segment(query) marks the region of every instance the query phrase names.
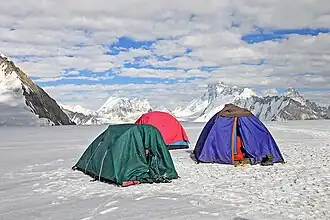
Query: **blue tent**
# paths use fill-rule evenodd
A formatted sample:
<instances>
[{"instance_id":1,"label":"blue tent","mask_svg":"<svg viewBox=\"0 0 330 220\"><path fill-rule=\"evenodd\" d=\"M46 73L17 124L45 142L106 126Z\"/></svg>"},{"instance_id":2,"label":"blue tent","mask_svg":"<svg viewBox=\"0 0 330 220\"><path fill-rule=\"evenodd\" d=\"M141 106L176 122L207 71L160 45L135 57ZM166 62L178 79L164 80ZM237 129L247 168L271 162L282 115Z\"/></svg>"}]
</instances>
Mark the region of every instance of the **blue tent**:
<instances>
[{"instance_id":1,"label":"blue tent","mask_svg":"<svg viewBox=\"0 0 330 220\"><path fill-rule=\"evenodd\" d=\"M261 121L249 111L246 109L241 108L232 104L227 104L224 108L210 119L203 129L199 137L194 150L195 159L199 162L210 162L224 164L235 164L234 158L238 151L237 146L237 136L239 135L242 141L242 149L245 158L248 158L251 164L260 164L268 155L272 155L272 163L285 162L278 147L273 137Z\"/></svg>"}]
</instances>

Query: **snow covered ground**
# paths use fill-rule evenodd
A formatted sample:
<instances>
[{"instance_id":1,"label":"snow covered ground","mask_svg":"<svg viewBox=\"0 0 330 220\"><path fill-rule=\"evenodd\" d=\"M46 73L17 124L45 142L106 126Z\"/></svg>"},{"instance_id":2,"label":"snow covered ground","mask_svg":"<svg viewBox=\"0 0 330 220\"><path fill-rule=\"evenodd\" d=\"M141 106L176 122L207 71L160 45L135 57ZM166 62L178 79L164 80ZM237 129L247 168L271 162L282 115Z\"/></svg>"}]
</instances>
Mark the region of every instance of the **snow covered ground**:
<instances>
[{"instance_id":1,"label":"snow covered ground","mask_svg":"<svg viewBox=\"0 0 330 220\"><path fill-rule=\"evenodd\" d=\"M91 182L89 177L78 171L70 171L72 167L89 144L107 126L21 127L0 127L0 220L21 219L78 219L185 219L234 219L238 220L249 219L330 219L330 121L292 121L288 122L270 122L266 123L278 143L287 163L268 167L255 166L239 167L215 164L196 164L190 157L190 152L202 128L204 123L183 123L192 142L191 149L185 150L171 151L176 168L181 178L167 184L144 184L123 188L99 182Z\"/></svg>"}]
</instances>

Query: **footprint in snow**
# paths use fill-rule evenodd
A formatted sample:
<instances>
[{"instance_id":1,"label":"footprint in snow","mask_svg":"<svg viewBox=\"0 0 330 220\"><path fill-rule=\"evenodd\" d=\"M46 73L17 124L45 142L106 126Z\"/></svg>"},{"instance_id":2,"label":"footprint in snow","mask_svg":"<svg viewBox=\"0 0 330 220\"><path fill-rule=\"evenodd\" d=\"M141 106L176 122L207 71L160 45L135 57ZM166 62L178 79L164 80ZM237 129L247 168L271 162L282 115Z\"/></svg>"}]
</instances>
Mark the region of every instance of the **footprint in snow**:
<instances>
[{"instance_id":1,"label":"footprint in snow","mask_svg":"<svg viewBox=\"0 0 330 220\"><path fill-rule=\"evenodd\" d=\"M105 194L100 194L99 197L104 197L109 196L114 194L112 193L107 193Z\"/></svg>"},{"instance_id":2,"label":"footprint in snow","mask_svg":"<svg viewBox=\"0 0 330 220\"><path fill-rule=\"evenodd\" d=\"M137 201L148 198L147 196L142 196L134 199L136 200L134 201Z\"/></svg>"},{"instance_id":3,"label":"footprint in snow","mask_svg":"<svg viewBox=\"0 0 330 220\"><path fill-rule=\"evenodd\" d=\"M177 198L163 197L158 197L158 199L165 200L177 200Z\"/></svg>"},{"instance_id":4,"label":"footprint in snow","mask_svg":"<svg viewBox=\"0 0 330 220\"><path fill-rule=\"evenodd\" d=\"M107 209L100 212L101 215L103 215L107 213L111 212L119 208L117 207L114 207Z\"/></svg>"},{"instance_id":5,"label":"footprint in snow","mask_svg":"<svg viewBox=\"0 0 330 220\"><path fill-rule=\"evenodd\" d=\"M192 200L188 202L194 206L204 208L206 207L198 201L194 200Z\"/></svg>"},{"instance_id":6,"label":"footprint in snow","mask_svg":"<svg viewBox=\"0 0 330 220\"><path fill-rule=\"evenodd\" d=\"M119 201L112 201L108 203L105 205L107 207L117 203Z\"/></svg>"},{"instance_id":7,"label":"footprint in snow","mask_svg":"<svg viewBox=\"0 0 330 220\"><path fill-rule=\"evenodd\" d=\"M92 217L86 217L82 219L80 220L90 220L94 218Z\"/></svg>"},{"instance_id":8,"label":"footprint in snow","mask_svg":"<svg viewBox=\"0 0 330 220\"><path fill-rule=\"evenodd\" d=\"M216 213L212 213L205 211L199 211L200 214L205 215L215 216L219 216L219 213L215 212Z\"/></svg>"}]
</instances>

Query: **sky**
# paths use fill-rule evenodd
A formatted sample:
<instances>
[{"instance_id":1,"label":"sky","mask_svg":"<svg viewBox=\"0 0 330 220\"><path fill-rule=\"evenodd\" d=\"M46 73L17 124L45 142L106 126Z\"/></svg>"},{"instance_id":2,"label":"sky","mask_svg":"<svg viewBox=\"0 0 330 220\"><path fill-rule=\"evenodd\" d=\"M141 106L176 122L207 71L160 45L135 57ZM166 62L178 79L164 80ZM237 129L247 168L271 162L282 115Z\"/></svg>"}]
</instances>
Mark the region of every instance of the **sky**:
<instances>
[{"instance_id":1,"label":"sky","mask_svg":"<svg viewBox=\"0 0 330 220\"><path fill-rule=\"evenodd\" d=\"M276 88L280 90L290 87L296 88L306 97L323 104L330 104L330 6L326 0L205 0L201 1L181 0L96 0L92 1L82 0L13 0L1 2L0 27L0 51L9 57L40 86L60 103L71 104L78 104L91 109L98 109L109 96L122 96L132 98L146 98L154 105L162 105L170 108L186 104L194 98L201 96L207 84L222 81L227 84L253 88L261 91Z\"/></svg>"}]
</instances>

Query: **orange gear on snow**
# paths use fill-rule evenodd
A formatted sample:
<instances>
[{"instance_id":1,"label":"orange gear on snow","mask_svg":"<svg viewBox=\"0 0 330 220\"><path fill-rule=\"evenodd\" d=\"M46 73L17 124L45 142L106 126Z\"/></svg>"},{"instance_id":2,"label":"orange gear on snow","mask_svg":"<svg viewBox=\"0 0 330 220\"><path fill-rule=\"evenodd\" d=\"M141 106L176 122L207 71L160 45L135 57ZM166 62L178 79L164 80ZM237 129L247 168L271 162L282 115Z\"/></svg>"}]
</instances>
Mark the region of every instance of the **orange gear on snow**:
<instances>
[{"instance_id":1,"label":"orange gear on snow","mask_svg":"<svg viewBox=\"0 0 330 220\"><path fill-rule=\"evenodd\" d=\"M244 155L242 151L243 144L242 140L243 139L239 136L236 137L236 142L237 154L234 154L234 161L239 161L244 159Z\"/></svg>"}]
</instances>

